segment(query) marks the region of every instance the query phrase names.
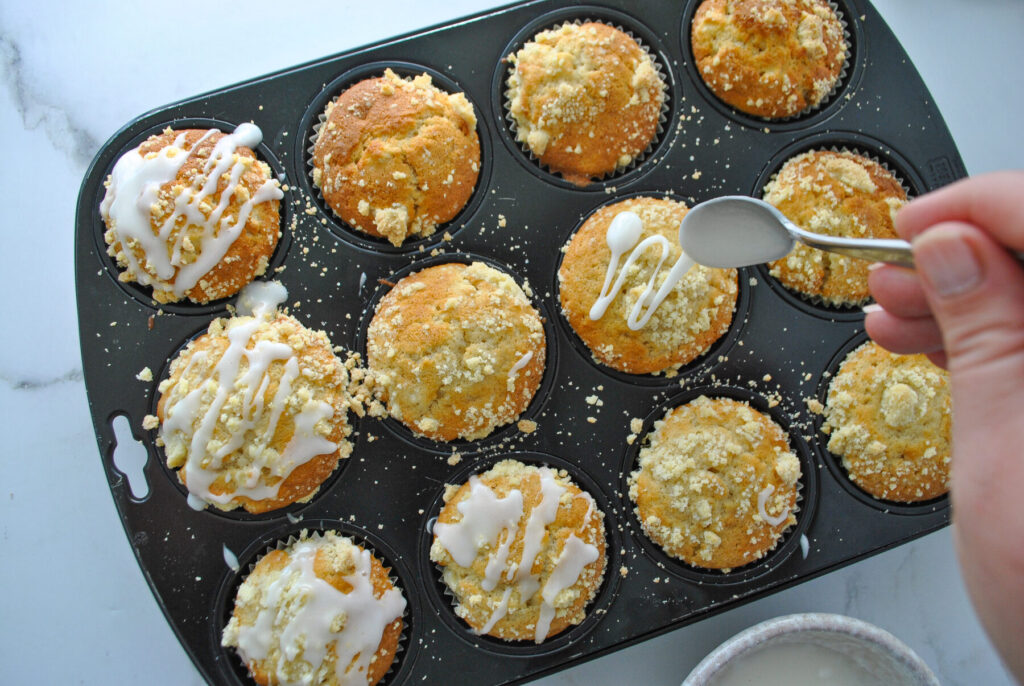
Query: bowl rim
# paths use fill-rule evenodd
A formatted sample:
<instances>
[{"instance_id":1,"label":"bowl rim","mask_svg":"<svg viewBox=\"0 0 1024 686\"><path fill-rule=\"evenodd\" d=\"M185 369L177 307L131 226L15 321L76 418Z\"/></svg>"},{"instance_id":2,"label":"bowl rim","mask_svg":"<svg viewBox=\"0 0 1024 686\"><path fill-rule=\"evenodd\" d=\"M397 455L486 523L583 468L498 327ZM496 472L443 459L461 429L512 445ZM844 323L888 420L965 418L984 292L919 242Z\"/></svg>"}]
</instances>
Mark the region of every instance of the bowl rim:
<instances>
[{"instance_id":1,"label":"bowl rim","mask_svg":"<svg viewBox=\"0 0 1024 686\"><path fill-rule=\"evenodd\" d=\"M829 613L797 613L770 619L749 627L726 640L705 657L687 676L681 686L707 686L712 678L720 673L724 667L740 656L750 654L770 641L781 636L812 632L841 634L858 639L887 653L905 667L920 686L940 686L939 681L925 662L908 646L888 631L862 620L844 615Z\"/></svg>"}]
</instances>

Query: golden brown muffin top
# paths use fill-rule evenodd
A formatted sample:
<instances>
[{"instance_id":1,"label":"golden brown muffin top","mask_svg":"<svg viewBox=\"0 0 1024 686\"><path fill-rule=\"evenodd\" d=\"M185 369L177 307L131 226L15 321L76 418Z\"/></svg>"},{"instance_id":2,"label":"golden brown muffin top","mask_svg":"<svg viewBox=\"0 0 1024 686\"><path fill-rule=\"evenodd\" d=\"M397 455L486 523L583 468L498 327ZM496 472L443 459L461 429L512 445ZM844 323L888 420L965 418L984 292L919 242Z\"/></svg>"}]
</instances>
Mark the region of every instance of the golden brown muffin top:
<instances>
[{"instance_id":1,"label":"golden brown muffin top","mask_svg":"<svg viewBox=\"0 0 1024 686\"><path fill-rule=\"evenodd\" d=\"M906 192L897 179L879 163L862 155L847 151L813 150L790 158L765 188L764 198L800 227L816 233L853 238L897 238L893 217L907 201ZM849 306L862 304L870 295L867 285L868 261L823 251L798 244L787 256L770 263L770 273L789 288L832 305Z\"/></svg>"},{"instance_id":2,"label":"golden brown muffin top","mask_svg":"<svg viewBox=\"0 0 1024 686\"><path fill-rule=\"evenodd\" d=\"M118 277L123 282L136 282L153 288L153 299L163 304L187 299L199 304L234 295L265 270L280 235L280 185L266 164L258 160L249 145L257 145L262 137L257 127L245 123L229 135L214 129L163 130L120 158L106 181L106 194L100 208L106 227L104 237L109 253L123 270Z\"/></svg>"},{"instance_id":3,"label":"golden brown muffin top","mask_svg":"<svg viewBox=\"0 0 1024 686\"><path fill-rule=\"evenodd\" d=\"M333 686L355 683L376 684L389 670L395 657L402 630L406 601L379 559L350 539L329 531L309 536L304 531L298 540L264 555L238 589L232 616L222 635L222 646L236 648L255 681L262 685L304 682Z\"/></svg>"},{"instance_id":4,"label":"golden brown muffin top","mask_svg":"<svg viewBox=\"0 0 1024 686\"><path fill-rule=\"evenodd\" d=\"M602 23L589 22L581 24L567 23L557 28L540 32L508 59L513 69L507 81L509 110L516 123L516 136L547 168L580 186L624 168L647 149L656 136L664 97L665 85L649 53L625 32Z\"/></svg>"},{"instance_id":5,"label":"golden brown muffin top","mask_svg":"<svg viewBox=\"0 0 1024 686\"><path fill-rule=\"evenodd\" d=\"M169 377L160 383L157 416L159 427L157 444L163 446L167 461L190 491L190 502L230 510L240 506L256 514L310 499L340 460L350 454L348 410L363 414L363 404L372 401L372 388L363 372L349 374L356 361L340 362L324 332L309 330L289 315L279 314L213 320L207 332L192 341L171 363Z\"/></svg>"},{"instance_id":6,"label":"golden brown muffin top","mask_svg":"<svg viewBox=\"0 0 1024 686\"><path fill-rule=\"evenodd\" d=\"M829 434L828 449L840 457L851 479L861 488L877 498L900 502L917 502L937 497L948 492L951 454L951 401L948 373L930 362L924 355L896 355L869 341L849 354L842 364L828 391L822 430Z\"/></svg>"},{"instance_id":7,"label":"golden brown muffin top","mask_svg":"<svg viewBox=\"0 0 1024 686\"><path fill-rule=\"evenodd\" d=\"M620 371L636 374L671 372L695 359L729 329L738 292L737 271L693 266L672 290L643 326L635 330L628 326L629 315L661 259L664 245L668 251L655 282L655 290L660 289L682 252L678 242L678 227L688 208L682 203L668 199L636 197L603 207L590 216L570 239L558 275L562 310L570 324L598 361ZM634 266L629 268L621 291L601 317L595 320L590 317L591 309L601 294L612 255L607 240L608 229L615 217L621 212L634 212L644 224L639 243L653 236L663 236L664 244L651 244L643 250ZM628 252L619 261L615 276L624 268Z\"/></svg>"},{"instance_id":8,"label":"golden brown muffin top","mask_svg":"<svg viewBox=\"0 0 1024 686\"><path fill-rule=\"evenodd\" d=\"M584 620L587 605L595 597L606 567L604 517L591 496L574 484L566 473L506 459L460 486L449 486L444 495L445 504L438 518L430 553L431 559L443 568L443 578L457 603L455 612L477 632L510 641L533 641L538 643Z\"/></svg>"},{"instance_id":9,"label":"golden brown muffin top","mask_svg":"<svg viewBox=\"0 0 1024 686\"><path fill-rule=\"evenodd\" d=\"M409 236L430 236L438 225L453 219L465 205L474 190L480 167L480 148L473 106L462 93L449 94L435 87L427 74L404 80L388 68L383 77L366 79L353 85L328 104L313 149L313 181L336 214L358 230L400 246Z\"/></svg>"},{"instance_id":10,"label":"golden brown muffin top","mask_svg":"<svg viewBox=\"0 0 1024 686\"><path fill-rule=\"evenodd\" d=\"M797 456L791 451L785 432L769 417L734 399L700 397L667 413L656 425L638 458L639 468L630 475L630 498L636 505L636 513L646 534L669 554L698 567L728 571L759 559L776 546L784 531L796 523L795 513L801 468Z\"/></svg>"},{"instance_id":11,"label":"golden brown muffin top","mask_svg":"<svg viewBox=\"0 0 1024 686\"><path fill-rule=\"evenodd\" d=\"M528 406L540 383L545 368L545 334L541 318L522 289L510 276L478 261L472 264L448 263L431 267L402 278L382 299L369 326L367 341L368 365L387 392L388 412L416 433L435 440L482 439L498 427L514 421Z\"/></svg>"},{"instance_id":12,"label":"golden brown muffin top","mask_svg":"<svg viewBox=\"0 0 1024 686\"><path fill-rule=\"evenodd\" d=\"M691 42L698 71L707 85L721 100L743 112L764 118L777 119L796 115L821 103L835 86L843 70L847 48L842 24L832 7L824 0L704 0L697 10L692 23Z\"/></svg>"}]
</instances>

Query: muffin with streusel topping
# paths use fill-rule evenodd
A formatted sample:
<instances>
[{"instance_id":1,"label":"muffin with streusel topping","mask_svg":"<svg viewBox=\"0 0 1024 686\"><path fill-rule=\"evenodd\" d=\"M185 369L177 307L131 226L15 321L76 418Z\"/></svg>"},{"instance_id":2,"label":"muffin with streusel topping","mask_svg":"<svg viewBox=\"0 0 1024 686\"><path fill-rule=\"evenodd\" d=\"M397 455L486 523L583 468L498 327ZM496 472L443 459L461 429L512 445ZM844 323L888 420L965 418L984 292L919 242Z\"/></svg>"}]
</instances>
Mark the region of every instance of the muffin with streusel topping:
<instances>
[{"instance_id":1,"label":"muffin with streusel topping","mask_svg":"<svg viewBox=\"0 0 1024 686\"><path fill-rule=\"evenodd\" d=\"M828 390L822 430L829 435L828 450L840 458L851 480L864 491L879 499L908 503L929 500L945 494L949 489L951 453L951 400L948 372L934 365L923 355L899 355L891 353L869 340L849 354L840 367Z\"/></svg>"},{"instance_id":2,"label":"muffin with streusel topping","mask_svg":"<svg viewBox=\"0 0 1024 686\"><path fill-rule=\"evenodd\" d=\"M497 428L512 422L528 407L542 380L546 359L546 338L542 320L524 291L511 276L481 262L468 264L452 262L429 267L400 279L380 301L367 331L367 363L386 394L388 413L417 434L434 440L476 440L485 437Z\"/></svg>"},{"instance_id":3,"label":"muffin with streusel topping","mask_svg":"<svg viewBox=\"0 0 1024 686\"><path fill-rule=\"evenodd\" d=\"M851 151L811 150L789 159L765 187L763 198L801 228L815 233L850 238L896 238L894 215L907 202L907 193L891 172L875 160ZM869 261L820 250L798 243L788 255L769 264L770 273L786 287L798 293L831 306L846 307L861 305L870 298L867 282Z\"/></svg>"},{"instance_id":4,"label":"muffin with streusel topping","mask_svg":"<svg viewBox=\"0 0 1024 686\"><path fill-rule=\"evenodd\" d=\"M437 227L453 219L463 209L474 191L480 168L480 147L475 110L463 93L448 93L436 87L427 73L405 80L388 68L382 77L364 79L348 88L326 106L323 121L314 139L312 180L333 212L355 229L373 237L384 238L397 247L411 237L432 236Z\"/></svg>"},{"instance_id":5,"label":"muffin with streusel topping","mask_svg":"<svg viewBox=\"0 0 1024 686\"><path fill-rule=\"evenodd\" d=\"M444 496L444 505L433 528L434 537L429 556L443 571L443 579L456 603L455 612L477 633L511 641L532 641L538 644L582 621L601 584L606 568L604 516L591 495L581 490L564 471L530 465L509 458L460 485L448 487Z\"/></svg>"},{"instance_id":6,"label":"muffin with streusel topping","mask_svg":"<svg viewBox=\"0 0 1024 686\"><path fill-rule=\"evenodd\" d=\"M698 72L711 91L721 100L742 112L768 119L791 117L819 106L835 87L843 72L848 49L842 24L832 5L825 0L704 0L695 12L691 29L691 45Z\"/></svg>"},{"instance_id":7,"label":"muffin with streusel topping","mask_svg":"<svg viewBox=\"0 0 1024 686\"><path fill-rule=\"evenodd\" d=\"M679 225L688 208L683 203L666 198L636 197L610 204L594 212L569 239L558 273L559 295L563 314L597 361L619 371L634 374L671 373L697 358L725 333L732 322L738 291L737 271L692 265L654 308L649 299L639 302L647 290L654 297L671 277L673 267L683 255L677 239ZM620 255L613 255L607 238L614 222L630 219L637 230L631 245ZM638 259L628 263L634 253Z\"/></svg>"},{"instance_id":8,"label":"muffin with streusel topping","mask_svg":"<svg viewBox=\"0 0 1024 686\"><path fill-rule=\"evenodd\" d=\"M377 684L391 668L399 648L407 602L380 559L361 545L333 531L310 534L303 531L299 538L262 555L238 589L232 615L222 634L222 646L235 648L256 683L266 686L297 683L337 686L344 684Z\"/></svg>"},{"instance_id":9,"label":"muffin with streusel topping","mask_svg":"<svg viewBox=\"0 0 1024 686\"><path fill-rule=\"evenodd\" d=\"M625 168L649 148L658 133L666 87L653 58L634 38L619 29L600 22L566 23L556 28L539 32L519 50L507 58L512 68L507 81L507 107L515 123L516 138L548 169L580 187Z\"/></svg>"},{"instance_id":10,"label":"muffin with streusel topping","mask_svg":"<svg viewBox=\"0 0 1024 686\"><path fill-rule=\"evenodd\" d=\"M656 423L639 454L636 469L629 477L629 495L644 533L670 555L697 567L727 571L758 560L775 548L785 531L794 525L801 469L799 460L791 450L786 432L768 416L736 399L701 397L671 410Z\"/></svg>"}]
</instances>

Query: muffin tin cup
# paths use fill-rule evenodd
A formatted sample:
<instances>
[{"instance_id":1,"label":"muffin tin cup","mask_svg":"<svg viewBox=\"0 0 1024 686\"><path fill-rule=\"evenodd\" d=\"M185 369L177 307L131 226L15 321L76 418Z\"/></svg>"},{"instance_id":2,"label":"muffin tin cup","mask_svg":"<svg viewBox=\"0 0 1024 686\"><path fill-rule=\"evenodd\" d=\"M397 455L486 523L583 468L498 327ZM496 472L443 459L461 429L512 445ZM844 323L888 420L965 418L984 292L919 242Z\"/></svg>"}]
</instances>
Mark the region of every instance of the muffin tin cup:
<instances>
[{"instance_id":1,"label":"muffin tin cup","mask_svg":"<svg viewBox=\"0 0 1024 686\"><path fill-rule=\"evenodd\" d=\"M107 228L98 208L105 195L105 187L101 183L93 206L95 210L92 224L97 254L102 268L123 292L135 300L160 313L204 316L224 312L237 294L202 304L185 299L171 303L160 303L152 298L152 287L135 282L119 281L119 275L124 271L107 252L107 246L104 236ZM253 150L258 160L267 164L273 177L281 183L284 196L279 202L280 221L278 242L268 261L265 273L253 280L265 279L284 264L291 244L291 193L285 189L289 184L286 169L263 140ZM242 121L232 123L218 119L199 117L191 117L179 119L169 119L163 122L150 125L127 141L102 172L102 178L107 180L116 163L123 155L140 146L150 137L170 128L177 130L190 129L217 129L225 133L232 133Z\"/></svg>"},{"instance_id":2,"label":"muffin tin cup","mask_svg":"<svg viewBox=\"0 0 1024 686\"><path fill-rule=\"evenodd\" d=\"M842 106L838 101L842 93L855 89L862 70L861 49L863 39L859 24L850 22L847 17L853 16L848 0L828 0L828 4L835 13L842 27L846 48L843 65L833 87L819 102L792 115L776 118L767 118L744 112L720 99L706 83L700 74L694 56L690 37L692 22L698 8L704 0L688 0L680 35L682 39L682 51L687 60L686 71L702 96L718 110L741 125L755 129L773 131L793 130L806 127L812 121L816 122L828 118Z\"/></svg>"},{"instance_id":3,"label":"muffin tin cup","mask_svg":"<svg viewBox=\"0 0 1024 686\"><path fill-rule=\"evenodd\" d=\"M504 122L505 126L501 132L508 146L519 154L527 169L549 182L572 190L601 190L615 184L625 184L641 175L644 163L663 147L673 114L677 109L674 96L675 81L667 66L668 62L655 34L631 16L608 8L589 6L580 6L547 13L533 20L519 31L503 52L504 57L494 75L492 86L492 102L501 106L495 113L495 119ZM625 166L611 171L581 187L563 178L560 173L550 170L532 151L526 143L518 140L517 123L512 113L507 82L512 71L506 58L516 53L537 34L546 30L555 30L566 24L582 24L589 22L602 23L617 29L632 38L651 58L657 72L664 83L663 100L656 131L649 145Z\"/></svg>"},{"instance_id":4,"label":"muffin tin cup","mask_svg":"<svg viewBox=\"0 0 1024 686\"><path fill-rule=\"evenodd\" d=\"M352 244L369 251L390 254L412 253L439 245L463 228L481 201L482 189L488 185L487 176L490 172L491 150L480 105L474 102L461 86L446 75L430 67L405 61L397 60L363 64L340 75L324 87L312 100L302 118L300 126L303 133L296 152L297 158L303 160L304 172L299 178L300 185L312 200L315 208L335 235ZM313 181L313 150L321 127L326 120L325 110L341 93L363 80L382 76L388 68L400 77L410 79L423 74L429 75L435 88L450 94L463 93L469 99L477 116L477 134L480 145L480 160L477 180L473 191L463 206L452 219L437 225L433 233L425 236L410 236L397 247L383 237L375 237L353 226L330 207L319 188Z\"/></svg>"},{"instance_id":5,"label":"muffin tin cup","mask_svg":"<svg viewBox=\"0 0 1024 686\"><path fill-rule=\"evenodd\" d=\"M581 623L569 627L538 644L531 641L507 641L484 634L476 634L468 624L455 614L457 599L442 579L443 567L434 563L428 555L433 541L433 526L444 504L444 487L440 488L420 527L419 570L428 599L447 627L454 635L474 648L498 655L524 659L559 653L583 642L608 613L609 606L615 601L619 576L621 542L615 528L611 502L597 483L575 464L551 455L534 452L507 452L481 458L471 462L452 474L449 483L456 486L466 483L471 476L485 472L502 460L513 459L528 465L566 471L570 480L584 492L590 494L599 509L604 513L605 547L606 564L602 581L596 595L588 604L585 617Z\"/></svg>"},{"instance_id":6,"label":"muffin tin cup","mask_svg":"<svg viewBox=\"0 0 1024 686\"><path fill-rule=\"evenodd\" d=\"M210 623L211 633L210 639L215 649L220 651L221 681L236 686L251 686L255 683L243 661L235 649L221 645L222 633L232 615L238 590L261 558L275 550L281 550L298 541L303 532L308 532L309 539L317 539L327 532L332 531L353 541L379 560L388 571L391 583L401 591L407 605L402 616L403 625L393 663L379 682L379 686L390 686L407 680L416 658L415 643L410 639L418 629L417 617L420 613L419 606L411 592L413 577L403 564L395 564L399 557L382 540L366 531L347 522L318 519L279 527L259 537L235 558L237 569L230 567L222 579L211 616L218 620ZM225 544L224 549L225 562L234 554Z\"/></svg>"},{"instance_id":7,"label":"muffin tin cup","mask_svg":"<svg viewBox=\"0 0 1024 686\"><path fill-rule=\"evenodd\" d=\"M761 577L780 568L795 550L803 546L802 541L813 520L819 496L817 466L807 442L796 431L792 421L778 404L773 405L766 396L737 385L722 384L697 387L675 396L663 403L643 420L643 427L624 454L619 487L630 530L644 552L658 566L687 581L701 585L735 585L755 582ZM769 550L760 558L740 567L724 571L701 567L671 555L647 535L637 513L635 504L629 496L631 475L639 469L639 455L654 427L669 411L693 401L702 395L711 398L726 398L747 403L754 409L772 419L786 433L792 451L800 461L801 477L797 485L797 501L792 513L796 518L796 524L783 531L775 546Z\"/></svg>"},{"instance_id":8,"label":"muffin tin cup","mask_svg":"<svg viewBox=\"0 0 1024 686\"><path fill-rule=\"evenodd\" d=\"M565 239L554 275L553 290L554 308L558 313L558 320L563 330L577 352L598 370L619 381L630 384L673 387L687 384L690 379L700 376L713 369L726 358L738 339L749 312L750 302L750 283L749 268L737 269L737 295L731 322L727 330L702 353L678 369L670 369L655 373L629 373L610 366L597 359L593 352L574 330L561 306L560 283L558 276L564 258L565 248L583 225L594 213L608 205L632 198L644 196L670 199L686 204L682 197L669 193L633 192L616 196L614 200L599 205L579 221Z\"/></svg>"},{"instance_id":9,"label":"muffin tin cup","mask_svg":"<svg viewBox=\"0 0 1024 686\"><path fill-rule=\"evenodd\" d=\"M544 327L546 356L544 372L540 384L526 409L513 421L496 427L486 436L475 440L459 439L448 441L435 440L413 431L404 422L389 416L383 420L383 425L393 434L413 446L441 454L467 455L487 450L494 450L526 438L518 426L519 421L536 421L542 412L557 374L558 356L558 345L551 317L541 298L534 293L526 295L540 317ZM367 360L367 338L369 326L383 298L401 279L430 267L451 263L469 264L475 262L481 262L511 277L520 287L524 287L524 279L507 266L487 256L465 253L453 252L438 254L415 260L404 267L378 280L378 287L365 307L356 346L363 360Z\"/></svg>"},{"instance_id":10,"label":"muffin tin cup","mask_svg":"<svg viewBox=\"0 0 1024 686\"><path fill-rule=\"evenodd\" d=\"M239 683L237 659L218 644L239 573L228 570L223 550L239 553L240 571L270 545L302 529L332 529L370 543L394 569L411 608L405 650L388 683L508 684L525 682L702 619L809 579L949 524L948 501L903 508L862 499L829 456L804 401L819 394L829 363L864 328L861 312L839 313L794 300L758 267L740 270L737 310L726 341L672 379L615 373L596 364L559 313L557 274L562 246L584 216L624 193L685 198L688 204L722 195L759 194L778 161L801 148L847 146L887 162L919 195L967 175L941 115L903 50L867 0L839 0L854 40L851 73L830 103L813 115L783 123L748 123L700 90L680 30L696 1L576 6L569 0L531 0L333 56L166 106L132 121L103 145L84 177L76 215L76 283L83 370L103 470L134 554L171 627L207 682ZM511 424L480 441L440 443L420 439L395 420L351 415L353 451L308 503L261 515L194 510L151 436L136 433L147 449L147 495L135 498L118 466L113 418L125 417L134 429L156 408L158 381L142 382L135 375L146 366L163 379L171 357L233 302L160 307L121 282L106 253L98 210L106 177L118 156L161 128L199 122L251 122L268 135L256 153L286 182L281 241L267 278L287 287L289 311L307 328L325 330L334 345L365 352L366 325L386 287L377 283L438 262L480 260L531 284L534 304L545 320L548 358L540 388L523 417L537 424L530 434ZM428 520L438 512L442 488L504 457L563 467L604 511L609 560L603 585L583 624L536 646L493 644L470 633L453 612L429 556ZM726 574L689 567L658 552L642 533L624 488L639 446L627 444L633 421L650 426L665 410L698 392L780 403L768 411L787 430L805 473L797 522L773 552L755 564ZM352 80L401 65L465 93L477 110L482 162L476 189L462 214L430 238L398 247L357 235L323 208L309 177L307 148L322 107ZM505 118L506 54L541 29L586 17L626 28L656 56L669 88L665 127L650 153L632 169L581 189L552 176L522 153Z\"/></svg>"},{"instance_id":11,"label":"muffin tin cup","mask_svg":"<svg viewBox=\"0 0 1024 686\"><path fill-rule=\"evenodd\" d=\"M912 166L897 152L882 142L854 132L832 131L798 140L777 153L763 170L751 192L751 197L762 198L766 187L789 160L801 154L816 150L857 154L877 163L892 175L904 190L909 200L920 194L923 183L912 170ZM785 285L771 274L768 263L755 266L760 275L776 293L790 304L812 315L832 320L858 321L863 318L862 306L870 301L857 305L839 305L826 302L819 296L803 293Z\"/></svg>"},{"instance_id":12,"label":"muffin tin cup","mask_svg":"<svg viewBox=\"0 0 1024 686\"><path fill-rule=\"evenodd\" d=\"M843 464L841 457L828 450L828 435L821 430L824 424L824 412L813 415L813 432L820 439L814 442L815 448L834 479L844 488L847 493L858 501L883 513L912 516L927 514L948 510L950 505L948 493L935 498L914 502L892 501L876 497L859 487L852 479ZM820 380L815 399L824 407L826 403L829 389L840 367L848 355L870 339L865 334L857 334L839 349L830 362Z\"/></svg>"}]
</instances>

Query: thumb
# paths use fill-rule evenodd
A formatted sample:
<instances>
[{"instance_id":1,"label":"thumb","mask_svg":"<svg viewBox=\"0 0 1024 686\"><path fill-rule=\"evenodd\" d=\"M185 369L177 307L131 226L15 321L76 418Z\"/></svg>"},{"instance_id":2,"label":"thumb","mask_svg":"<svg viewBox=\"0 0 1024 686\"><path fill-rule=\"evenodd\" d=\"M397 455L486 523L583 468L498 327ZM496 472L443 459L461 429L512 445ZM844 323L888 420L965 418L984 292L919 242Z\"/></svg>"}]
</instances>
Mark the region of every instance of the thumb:
<instances>
[{"instance_id":1,"label":"thumb","mask_svg":"<svg viewBox=\"0 0 1024 686\"><path fill-rule=\"evenodd\" d=\"M1024 269L1004 248L976 226L962 222L939 223L913 239L914 258L928 304L942 332L943 344L951 377L954 414L954 455L959 445L973 453L1018 425L1020 408L1024 403Z\"/></svg>"}]
</instances>

